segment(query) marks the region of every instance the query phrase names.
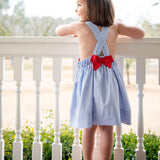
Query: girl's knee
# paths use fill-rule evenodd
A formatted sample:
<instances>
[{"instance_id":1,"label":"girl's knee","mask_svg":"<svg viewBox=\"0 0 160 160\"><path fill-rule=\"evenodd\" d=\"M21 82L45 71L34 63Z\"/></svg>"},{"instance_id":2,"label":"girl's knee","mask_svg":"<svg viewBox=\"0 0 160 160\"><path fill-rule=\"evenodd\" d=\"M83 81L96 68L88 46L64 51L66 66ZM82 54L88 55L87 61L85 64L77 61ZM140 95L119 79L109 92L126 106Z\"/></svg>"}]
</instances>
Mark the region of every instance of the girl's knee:
<instances>
[{"instance_id":1,"label":"girl's knee","mask_svg":"<svg viewBox=\"0 0 160 160\"><path fill-rule=\"evenodd\" d=\"M92 127L90 128L85 128L84 127L83 132L88 133L93 133L94 134L97 128L97 125L92 125Z\"/></svg>"},{"instance_id":2,"label":"girl's knee","mask_svg":"<svg viewBox=\"0 0 160 160\"><path fill-rule=\"evenodd\" d=\"M97 125L92 125L92 131L95 132L97 128Z\"/></svg>"}]
</instances>

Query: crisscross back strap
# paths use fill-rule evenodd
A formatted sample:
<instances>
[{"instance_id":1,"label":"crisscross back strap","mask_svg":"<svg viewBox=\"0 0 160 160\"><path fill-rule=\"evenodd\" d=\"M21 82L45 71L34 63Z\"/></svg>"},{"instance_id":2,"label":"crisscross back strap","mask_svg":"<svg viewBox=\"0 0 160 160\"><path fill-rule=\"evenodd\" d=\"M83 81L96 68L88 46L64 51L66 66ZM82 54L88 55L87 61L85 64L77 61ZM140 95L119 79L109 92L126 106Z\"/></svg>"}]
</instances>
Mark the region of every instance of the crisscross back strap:
<instances>
[{"instance_id":1,"label":"crisscross back strap","mask_svg":"<svg viewBox=\"0 0 160 160\"><path fill-rule=\"evenodd\" d=\"M100 55L103 50L103 52L104 56L108 56L109 54L108 46L107 45L106 40L108 35L109 29L109 27L102 27L102 28L101 32L98 27L96 25L89 21L85 22L89 27L93 33L97 40L97 43L92 54L99 55Z\"/></svg>"}]
</instances>

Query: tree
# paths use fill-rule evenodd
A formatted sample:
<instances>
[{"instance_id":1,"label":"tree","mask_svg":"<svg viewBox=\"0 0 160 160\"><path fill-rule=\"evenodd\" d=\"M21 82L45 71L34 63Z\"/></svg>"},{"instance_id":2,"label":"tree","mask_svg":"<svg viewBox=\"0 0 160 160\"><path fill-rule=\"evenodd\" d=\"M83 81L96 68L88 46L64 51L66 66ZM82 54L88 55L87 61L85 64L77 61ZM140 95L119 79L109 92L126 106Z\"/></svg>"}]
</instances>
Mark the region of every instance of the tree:
<instances>
[{"instance_id":1,"label":"tree","mask_svg":"<svg viewBox=\"0 0 160 160\"><path fill-rule=\"evenodd\" d=\"M1 0L0 3L0 35L4 36L4 35L8 34L6 35L10 34L10 32L5 24L3 23L5 18L7 17L2 16L7 13L7 9L9 9L10 5L9 4L9 0Z\"/></svg>"},{"instance_id":2,"label":"tree","mask_svg":"<svg viewBox=\"0 0 160 160\"><path fill-rule=\"evenodd\" d=\"M125 58L125 63L124 67L127 77L127 84L130 85L130 68L132 63L135 62L135 59L127 58Z\"/></svg>"},{"instance_id":3,"label":"tree","mask_svg":"<svg viewBox=\"0 0 160 160\"><path fill-rule=\"evenodd\" d=\"M49 36L49 35L53 36L55 28L55 20L51 17L43 17L41 18L37 17L33 17L30 19L31 27L32 28L34 32L33 31L33 35L37 36L41 35L39 36Z\"/></svg>"},{"instance_id":4,"label":"tree","mask_svg":"<svg viewBox=\"0 0 160 160\"><path fill-rule=\"evenodd\" d=\"M24 22L22 25L20 25L24 19L24 15L25 11L24 2L22 0L17 2L13 7L13 12L11 16L10 17L7 13L7 10L10 9L9 0L4 0L0 2L1 6L1 14L2 14L1 16L2 18L0 20L0 35L3 36L11 36L16 35L20 33L22 33L21 26L24 26ZM5 10L5 12L2 12L3 11ZM5 3L2 3L3 2Z\"/></svg>"},{"instance_id":5,"label":"tree","mask_svg":"<svg viewBox=\"0 0 160 160\"><path fill-rule=\"evenodd\" d=\"M152 24L146 19L144 19L140 22L138 23L141 23L142 26L145 31L145 37L160 37L160 24Z\"/></svg>"},{"instance_id":6,"label":"tree","mask_svg":"<svg viewBox=\"0 0 160 160\"><path fill-rule=\"evenodd\" d=\"M7 10L8 9L10 8L9 1L10 0L1 0L0 3L0 14L1 16L3 12L4 14Z\"/></svg>"},{"instance_id":7,"label":"tree","mask_svg":"<svg viewBox=\"0 0 160 160\"><path fill-rule=\"evenodd\" d=\"M10 5L9 0L1 0L0 3L0 15L1 13L0 20L0 36L55 36L55 29L57 25L61 24L68 23L75 20L73 18L69 18L65 20L61 18L54 19L53 17L41 17L43 18L37 17L26 17L25 15L25 11L24 0L20 0L16 1L16 3L12 5L13 10L10 10ZM8 10L12 11L10 15L6 14Z\"/></svg>"},{"instance_id":8,"label":"tree","mask_svg":"<svg viewBox=\"0 0 160 160\"><path fill-rule=\"evenodd\" d=\"M157 2L154 2L153 5L154 6L160 5L160 0L157 0Z\"/></svg>"}]
</instances>

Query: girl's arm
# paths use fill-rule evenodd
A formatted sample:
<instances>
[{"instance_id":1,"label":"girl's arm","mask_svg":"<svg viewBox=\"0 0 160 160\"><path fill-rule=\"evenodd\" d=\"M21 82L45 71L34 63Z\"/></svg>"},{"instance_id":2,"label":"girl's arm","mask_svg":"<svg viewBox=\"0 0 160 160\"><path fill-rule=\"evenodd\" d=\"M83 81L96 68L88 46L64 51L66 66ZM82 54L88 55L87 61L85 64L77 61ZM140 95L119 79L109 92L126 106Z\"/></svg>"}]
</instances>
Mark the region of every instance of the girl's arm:
<instances>
[{"instance_id":1,"label":"girl's arm","mask_svg":"<svg viewBox=\"0 0 160 160\"><path fill-rule=\"evenodd\" d=\"M56 29L56 31L55 31L58 36L63 36L72 35L76 36L77 34L78 22L74 22L69 24L63 25L59 25Z\"/></svg>"},{"instance_id":2,"label":"girl's arm","mask_svg":"<svg viewBox=\"0 0 160 160\"><path fill-rule=\"evenodd\" d=\"M123 35L129 36L129 37L137 39L140 39L144 37L145 33L143 30L137 27L133 27L125 25L121 23L118 23L118 34Z\"/></svg>"}]
</instances>

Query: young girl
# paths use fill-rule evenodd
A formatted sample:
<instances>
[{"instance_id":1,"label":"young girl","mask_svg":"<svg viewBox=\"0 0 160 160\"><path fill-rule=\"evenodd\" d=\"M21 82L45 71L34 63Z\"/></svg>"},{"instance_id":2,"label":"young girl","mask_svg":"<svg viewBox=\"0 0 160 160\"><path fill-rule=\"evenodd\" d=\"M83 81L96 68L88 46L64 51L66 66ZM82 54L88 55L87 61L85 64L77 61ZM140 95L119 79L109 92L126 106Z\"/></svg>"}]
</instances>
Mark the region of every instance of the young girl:
<instances>
[{"instance_id":1,"label":"young girl","mask_svg":"<svg viewBox=\"0 0 160 160\"><path fill-rule=\"evenodd\" d=\"M131 112L127 94L123 80L115 60L115 50L116 40L119 34L138 39L144 37L144 31L136 27L130 27L120 23L114 23L114 8L111 0L76 0L77 4L77 7L75 11L79 17L79 22L74 22L70 24L58 26L56 30L57 35L61 36L72 35L78 37L79 43L79 51L80 57L77 63L78 69L75 79L72 99L70 113L70 125L75 128L83 128L82 138L83 154L85 160L91 160L93 151L95 131L99 127L101 137L100 150L101 160L109 160L112 154L113 138L113 126L123 123L127 124L131 124Z\"/></svg>"}]
</instances>

